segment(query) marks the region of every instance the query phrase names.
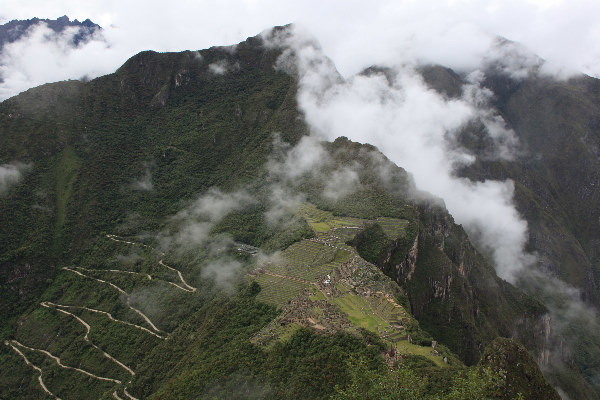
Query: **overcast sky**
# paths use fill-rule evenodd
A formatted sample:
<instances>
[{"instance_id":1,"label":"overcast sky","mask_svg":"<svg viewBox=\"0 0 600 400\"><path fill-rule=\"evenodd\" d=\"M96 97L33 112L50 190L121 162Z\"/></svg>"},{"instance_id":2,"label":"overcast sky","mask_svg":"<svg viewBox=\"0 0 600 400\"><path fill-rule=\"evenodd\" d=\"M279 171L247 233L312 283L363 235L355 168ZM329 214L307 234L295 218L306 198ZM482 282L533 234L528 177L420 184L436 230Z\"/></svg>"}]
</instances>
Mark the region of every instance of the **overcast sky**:
<instances>
[{"instance_id":1,"label":"overcast sky","mask_svg":"<svg viewBox=\"0 0 600 400\"><path fill-rule=\"evenodd\" d=\"M48 38L47 32L40 32L7 50L1 61L6 82L1 87L0 100L32 86L46 82L86 76L93 77L112 72L132 55L142 50L175 51L236 43L272 26L295 22L304 26L320 41L326 54L333 59L339 71L346 77L371 64L393 64L419 61L440 63L456 68L469 68L488 56L490 46L495 35L500 35L523 44L533 52L548 60L555 70L576 70L600 77L600 0L505 0L477 1L473 0L417 1L382 0L375 2L348 0L339 1L291 0L172 0L168 2L109 0L0 0L0 22L36 17L53 19L64 15L81 20L89 18L105 28L104 42L94 42L77 51L68 50L61 42L62 38Z\"/></svg>"}]
</instances>

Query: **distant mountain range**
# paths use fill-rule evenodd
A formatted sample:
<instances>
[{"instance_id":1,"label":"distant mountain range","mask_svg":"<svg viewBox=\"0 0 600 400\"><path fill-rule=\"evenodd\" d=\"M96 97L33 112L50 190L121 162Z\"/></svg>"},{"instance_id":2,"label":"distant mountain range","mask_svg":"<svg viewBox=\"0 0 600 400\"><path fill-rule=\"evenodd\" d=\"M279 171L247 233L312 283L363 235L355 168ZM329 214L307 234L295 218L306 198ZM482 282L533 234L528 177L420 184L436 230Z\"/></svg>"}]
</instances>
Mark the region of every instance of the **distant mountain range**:
<instances>
[{"instance_id":1,"label":"distant mountain range","mask_svg":"<svg viewBox=\"0 0 600 400\"><path fill-rule=\"evenodd\" d=\"M13 20L0 26L0 51L5 44L20 41L31 27L43 23L52 30L59 33L70 27L75 27L80 28L78 33L73 36L73 45L77 46L81 43L87 42L91 36L102 28L88 19L80 23L77 19L71 21L66 15L54 20L50 19L44 19L34 18L26 20Z\"/></svg>"}]
</instances>

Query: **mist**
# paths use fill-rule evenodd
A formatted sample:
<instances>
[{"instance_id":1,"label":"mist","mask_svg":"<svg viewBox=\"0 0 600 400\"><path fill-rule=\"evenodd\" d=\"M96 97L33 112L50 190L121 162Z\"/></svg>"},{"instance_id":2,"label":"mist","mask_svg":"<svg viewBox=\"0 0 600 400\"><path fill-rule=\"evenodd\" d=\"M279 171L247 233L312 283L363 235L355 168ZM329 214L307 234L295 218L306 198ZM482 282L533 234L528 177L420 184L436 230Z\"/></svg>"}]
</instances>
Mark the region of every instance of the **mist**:
<instances>
[{"instance_id":1,"label":"mist","mask_svg":"<svg viewBox=\"0 0 600 400\"><path fill-rule=\"evenodd\" d=\"M233 258L230 253L235 244L232 238L223 234L214 234L213 229L222 219L232 212L242 209L256 203L256 199L244 190L240 190L229 193L223 192L216 188L211 188L199 196L187 206L169 219L166 229L159 233L156 238L161 252L175 254L178 258L187 260L200 267L196 274L198 279L212 279L219 287L231 291L234 279L242 269L243 264Z\"/></svg>"},{"instance_id":2,"label":"mist","mask_svg":"<svg viewBox=\"0 0 600 400\"><path fill-rule=\"evenodd\" d=\"M517 210L513 200L515 184L510 180L501 181L495 180L473 181L459 176L460 169L476 161L480 155L472 154L460 144L459 134L473 123L481 126L492 147L483 157L510 160L523 154L518 138L502 118L491 106L492 93L480 85L485 73L477 68L465 75L467 83L463 85L460 96L450 98L428 87L419 73L420 63L389 65L385 68L374 69L343 79L316 40L300 28L273 36L265 35L269 46L279 46L284 50L277 66L299 78L298 103L313 137L331 141L340 136L345 136L354 141L373 144L388 158L413 176L415 183L413 197L418 200L428 193L442 199L457 223L463 225L470 238L482 253L489 256L499 276L541 299L548 306L554 341L551 357L538 360L544 369L560 369L571 353L576 355L583 342L597 336L598 314L583 302L580 291L538 269L536 255L529 253L524 249L529 239L527 223ZM519 56L501 63L501 72L516 78L532 72ZM385 178L387 172L383 169L379 174ZM579 338L577 332L586 332Z\"/></svg>"},{"instance_id":3,"label":"mist","mask_svg":"<svg viewBox=\"0 0 600 400\"><path fill-rule=\"evenodd\" d=\"M229 72L239 71L240 67L238 63L232 65L225 60L221 60L207 65L210 72L216 75L224 75Z\"/></svg>"},{"instance_id":4,"label":"mist","mask_svg":"<svg viewBox=\"0 0 600 400\"><path fill-rule=\"evenodd\" d=\"M148 162L143 162L143 174L137 179L132 182L130 186L133 190L146 191L153 191L154 187L152 179L152 173L151 169L154 167L154 163Z\"/></svg>"},{"instance_id":5,"label":"mist","mask_svg":"<svg viewBox=\"0 0 600 400\"><path fill-rule=\"evenodd\" d=\"M314 135L304 136L294 146L281 140L280 135L276 133L273 140L273 151L267 163L268 176L268 190L270 194L267 201L268 209L265 215L268 223L274 226L283 224L292 218L302 203L306 202L308 197L307 193L303 193L303 185L308 181L312 182L312 187L323 187L317 195L331 201L338 201L358 190L361 186L358 172L359 168L358 164L344 165L339 165L324 146L323 138Z\"/></svg>"},{"instance_id":6,"label":"mist","mask_svg":"<svg viewBox=\"0 0 600 400\"><path fill-rule=\"evenodd\" d=\"M29 164L26 164L17 162L13 163L4 164L0 165L0 196L6 194L11 186L17 183L21 180L23 173L31 167Z\"/></svg>"},{"instance_id":7,"label":"mist","mask_svg":"<svg viewBox=\"0 0 600 400\"><path fill-rule=\"evenodd\" d=\"M234 44L273 26L294 23L304 26L317 37L326 53L334 62L342 76L349 77L372 65L439 64L461 71L475 70L491 64L501 65L508 71L522 76L533 68L564 77L583 72L596 77L600 76L600 27L596 17L600 12L600 3L583 0L564 1L512 0L481 2L475 0L426 2L384 0L373 4L355 1L333 1L326 4L313 0L280 2L273 0L241 1L234 0L197 2L174 0L165 8L163 4L90 0L83 3L70 0L50 2L35 0L25 2L8 0L0 12L0 24L12 19L39 17L57 18L64 15L81 20L88 18L103 27L102 34L77 49L70 48L68 35L52 35L41 27L22 40L13 44L2 56L4 83L0 84L0 100L42 83L70 79L92 78L113 72L130 57L143 50L168 51L196 50L213 46ZM498 38L519 42L518 47Z\"/></svg>"},{"instance_id":8,"label":"mist","mask_svg":"<svg viewBox=\"0 0 600 400\"><path fill-rule=\"evenodd\" d=\"M527 224L518 213L513 203L514 186L511 180L474 182L456 175L457 170L474 162L477 158L458 144L457 133L468 124L475 122L483 124L493 146L493 156L500 158L511 158L518 145L517 137L506 125L500 116L487 106L490 93L480 87L481 73L472 74L471 82L464 88L462 97L450 99L429 88L423 81L415 66L401 65L384 71L358 75L343 80L317 44L301 31L291 36L269 39L293 50L284 53L279 61L279 66L295 65L300 82L298 97L299 106L314 136L331 141L340 136L345 136L354 141L375 145L392 161L413 175L417 188L443 199L449 211L480 245L492 254L499 276L514 283L515 274L535 261L533 256L523 251L528 237ZM352 180L352 173L334 175L332 181Z\"/></svg>"},{"instance_id":9,"label":"mist","mask_svg":"<svg viewBox=\"0 0 600 400\"><path fill-rule=\"evenodd\" d=\"M0 53L0 76L2 80L0 87L0 101L25 90L45 83L73 79L84 80L102 75L115 69L113 61L100 55L110 52L110 47L100 32L95 32L88 43L80 43L79 47L73 46L73 39L79 32L81 28L69 27L61 32L56 32L47 27L46 23L42 22L34 26L30 27L19 41L5 44Z\"/></svg>"}]
</instances>

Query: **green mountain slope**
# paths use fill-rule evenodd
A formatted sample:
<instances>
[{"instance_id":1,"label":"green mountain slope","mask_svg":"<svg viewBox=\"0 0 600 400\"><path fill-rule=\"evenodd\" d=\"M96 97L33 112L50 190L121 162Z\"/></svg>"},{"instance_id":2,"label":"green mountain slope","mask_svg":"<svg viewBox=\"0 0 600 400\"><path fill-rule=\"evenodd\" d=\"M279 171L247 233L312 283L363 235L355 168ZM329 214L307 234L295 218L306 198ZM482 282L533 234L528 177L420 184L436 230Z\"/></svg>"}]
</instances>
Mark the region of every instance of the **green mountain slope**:
<instances>
[{"instance_id":1,"label":"green mountain slope","mask_svg":"<svg viewBox=\"0 0 600 400\"><path fill-rule=\"evenodd\" d=\"M307 141L307 130L296 108L296 78L273 69L280 50L264 48L258 36L233 47L164 54L146 52L135 55L115 73L86 83L64 82L35 88L0 104L0 164L21 163L22 178L0 195L0 286L2 338L0 357L6 371L0 382L0 393L7 398L252 398L351 398L353 389L362 390L361 375L393 382L392 388L420 381L415 391L417 398L466 398L473 393L491 396L509 386L515 389L501 399L528 392L517 370L505 376L497 370L487 375L478 361L485 347L497 337L516 337L538 358L550 339L542 329L547 309L539 302L500 279L443 207L411 198L412 180L405 171L392 165L375 148L340 138L331 144ZM528 375L549 398L557 395L527 358ZM392 172L384 180L377 171L383 164ZM301 162L305 156L313 157L309 169Z\"/></svg>"}]
</instances>

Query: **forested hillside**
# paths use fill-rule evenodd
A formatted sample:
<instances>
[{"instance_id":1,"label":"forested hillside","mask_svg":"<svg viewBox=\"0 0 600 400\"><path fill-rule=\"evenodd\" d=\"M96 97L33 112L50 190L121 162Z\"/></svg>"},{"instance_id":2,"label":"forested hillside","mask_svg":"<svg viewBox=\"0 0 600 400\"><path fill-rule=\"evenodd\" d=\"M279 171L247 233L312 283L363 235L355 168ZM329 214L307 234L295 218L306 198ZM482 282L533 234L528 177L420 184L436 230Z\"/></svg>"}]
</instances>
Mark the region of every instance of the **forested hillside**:
<instances>
[{"instance_id":1,"label":"forested hillside","mask_svg":"<svg viewBox=\"0 0 600 400\"><path fill-rule=\"evenodd\" d=\"M178 53L143 52L134 56L114 73L88 82L70 81L40 86L0 103L0 288L1 364L0 393L3 398L408 398L560 398L545 378L574 398L598 398L590 383L596 363L565 351L563 369L539 370L562 337L549 329L549 307L546 294L524 286L517 287L499 278L488 258L475 247L438 198L417 191L411 175L393 164L374 147L341 138L327 143L312 136L297 105L298 81L294 74L275 67L285 49L264 44L264 34L233 46ZM587 211L565 228L578 237L576 257L588 259L582 270L555 268L596 304L594 230L581 225L596 211ZM540 194L516 176L518 204L531 219ZM474 179L523 167L481 163L463 172ZM546 220L541 218L532 230L532 249L545 250L534 239ZM459 76L445 70L444 84L460 85ZM568 209L577 196L552 200ZM512 100L498 106L508 115L517 96ZM555 216L561 224L570 216L566 213Z\"/></svg>"}]
</instances>

